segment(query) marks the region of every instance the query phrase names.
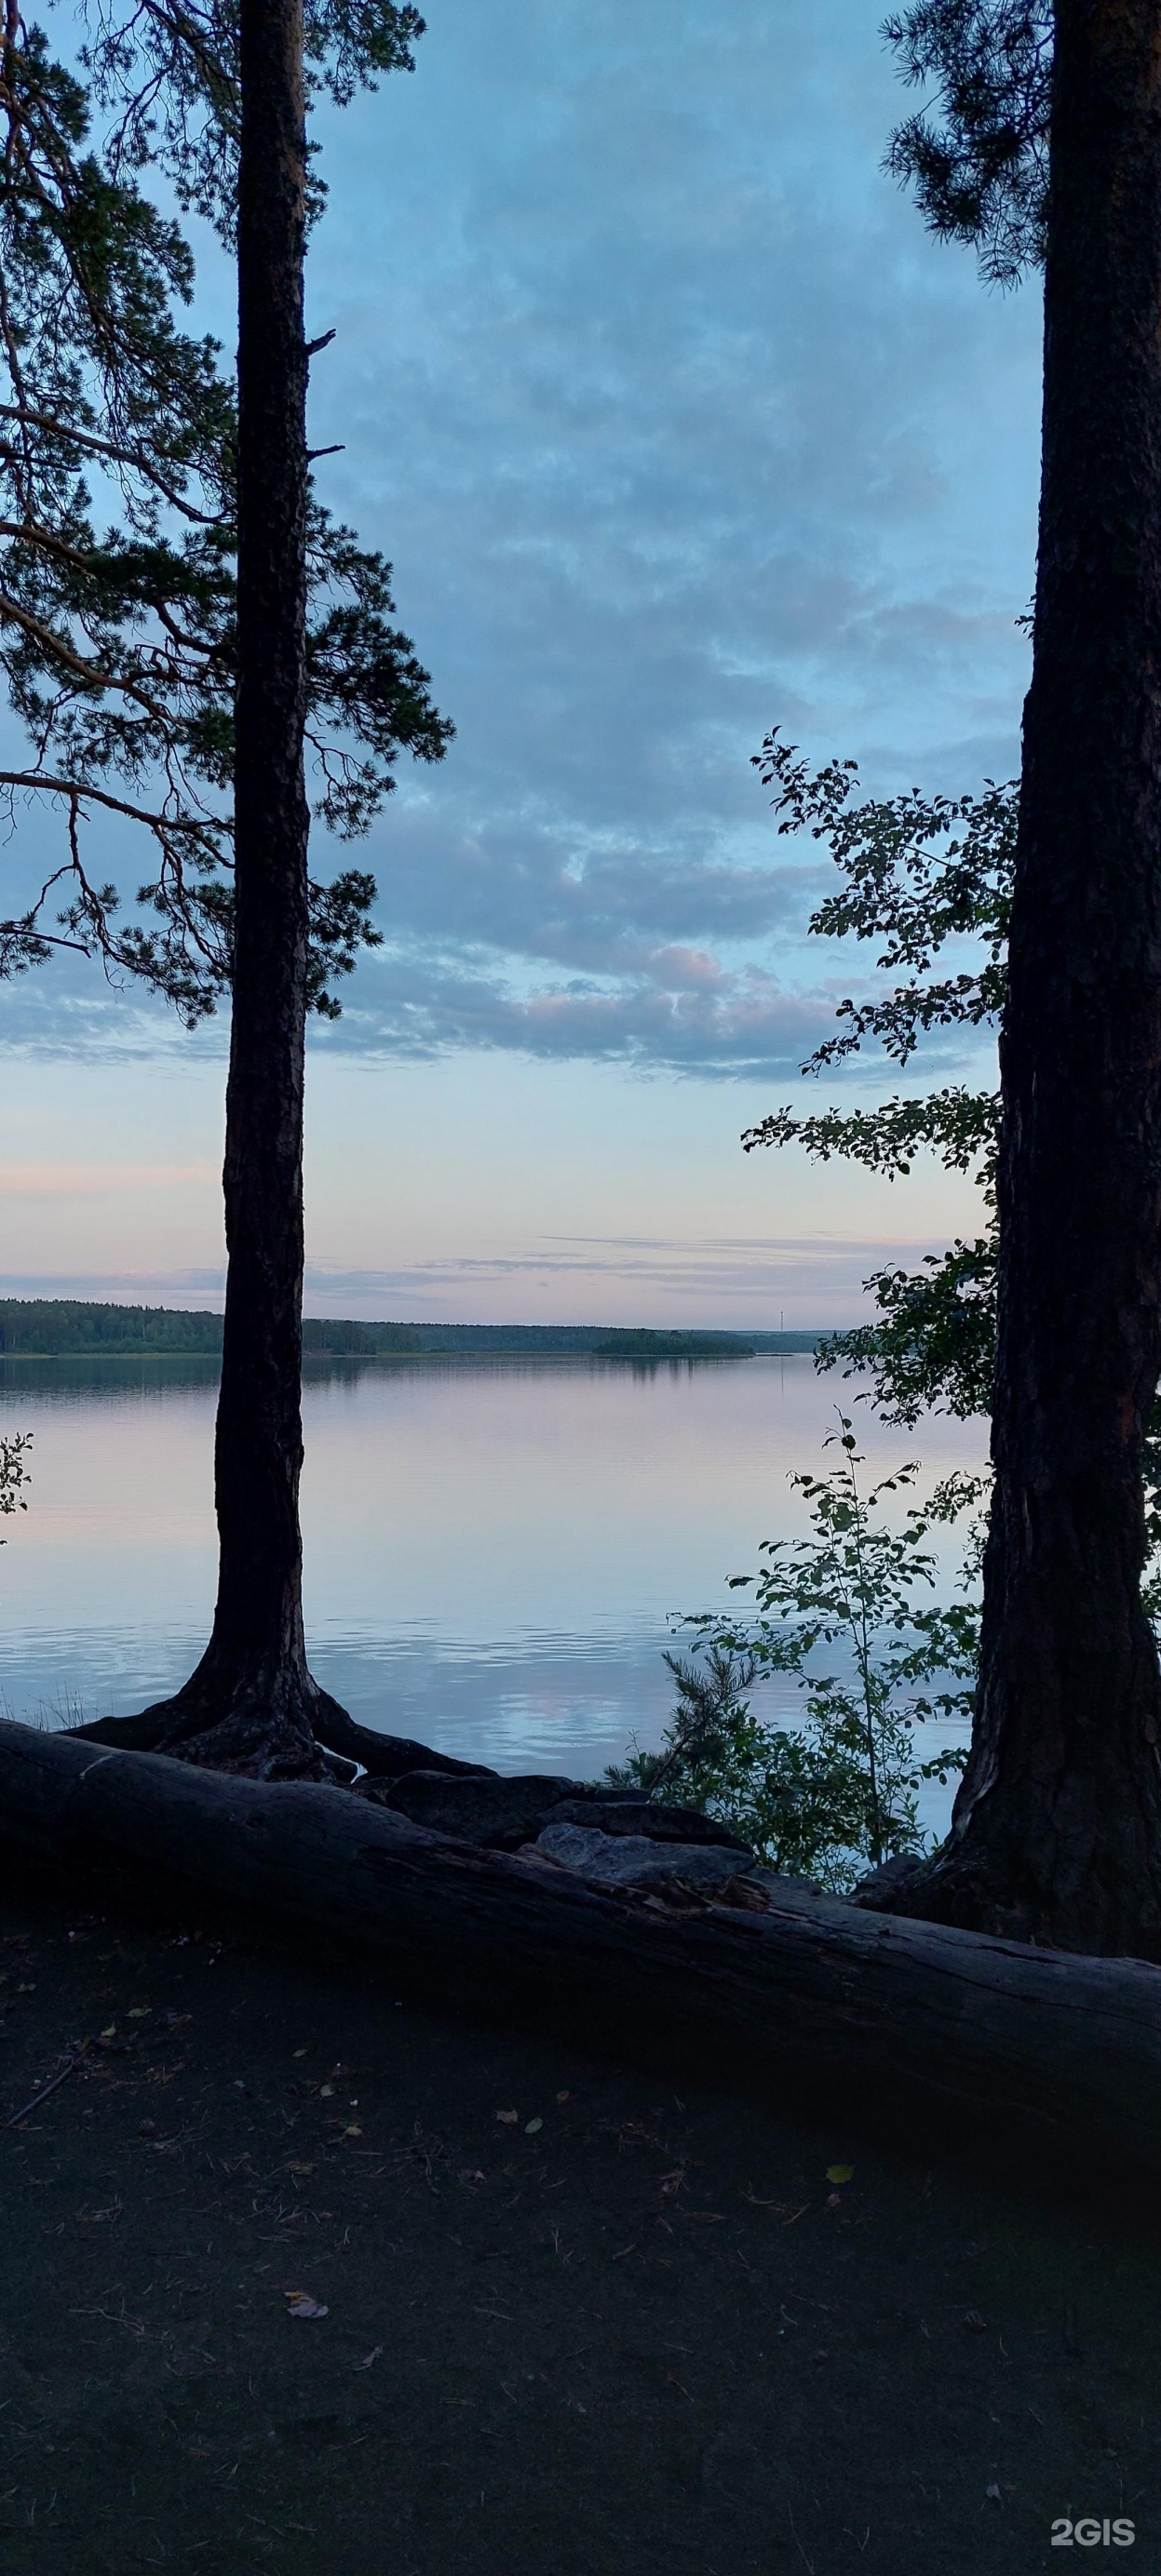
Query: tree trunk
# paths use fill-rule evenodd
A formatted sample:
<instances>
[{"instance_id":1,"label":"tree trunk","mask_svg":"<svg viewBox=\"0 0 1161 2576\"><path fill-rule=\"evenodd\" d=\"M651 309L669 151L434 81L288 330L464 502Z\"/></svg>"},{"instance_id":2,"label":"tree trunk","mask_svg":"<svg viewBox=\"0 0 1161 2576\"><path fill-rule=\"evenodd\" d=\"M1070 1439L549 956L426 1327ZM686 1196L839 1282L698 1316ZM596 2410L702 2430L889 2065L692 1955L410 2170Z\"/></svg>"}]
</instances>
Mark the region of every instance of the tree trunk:
<instances>
[{"instance_id":1,"label":"tree trunk","mask_svg":"<svg viewBox=\"0 0 1161 2576\"><path fill-rule=\"evenodd\" d=\"M911 2145L922 2134L1049 2149L1053 2172L1095 2152L1161 2174L1161 1971L1135 1962L1069 1958L930 1924L893 1921L788 1885L762 1914L713 1903L681 1912L591 1887L567 1871L447 1839L366 1800L323 1786L230 1779L0 1721L0 1855L13 1846L61 1870L72 1893L86 1879L184 1912L215 1895L244 1902L260 1935L283 1944L287 1930L327 1935L381 1968L394 1995L406 1988L502 2020L533 2015L544 2029L700 2080L714 2076L802 2104L804 2080L825 2090L840 2110L900 2123Z\"/></svg>"},{"instance_id":2,"label":"tree trunk","mask_svg":"<svg viewBox=\"0 0 1161 2576\"><path fill-rule=\"evenodd\" d=\"M135 1719L104 1724L104 1737L161 1746L184 1759L274 1778L335 1773L316 1738L316 1722L341 1734L344 1714L319 1691L307 1668L302 1622L299 1487L301 1460L302 1149L308 918L307 853L309 818L304 778L307 456L305 415L308 363L303 320L306 161L301 0L239 0L241 119L238 224L238 581L235 773L235 942L224 1178L228 1263L215 1467L221 1570L213 1630L205 1656L181 1692Z\"/></svg>"},{"instance_id":3,"label":"tree trunk","mask_svg":"<svg viewBox=\"0 0 1161 2576\"><path fill-rule=\"evenodd\" d=\"M1025 710L1023 784L1002 1055L999 1330L993 1437L996 1489L986 1558L981 1676L974 1741L947 1845L898 1910L1082 1950L1161 1957L1161 1678L1139 1588L1144 1551L1141 1451L1161 1349L1161 0L1058 0L1052 121L1040 536L1032 682Z\"/></svg>"}]
</instances>

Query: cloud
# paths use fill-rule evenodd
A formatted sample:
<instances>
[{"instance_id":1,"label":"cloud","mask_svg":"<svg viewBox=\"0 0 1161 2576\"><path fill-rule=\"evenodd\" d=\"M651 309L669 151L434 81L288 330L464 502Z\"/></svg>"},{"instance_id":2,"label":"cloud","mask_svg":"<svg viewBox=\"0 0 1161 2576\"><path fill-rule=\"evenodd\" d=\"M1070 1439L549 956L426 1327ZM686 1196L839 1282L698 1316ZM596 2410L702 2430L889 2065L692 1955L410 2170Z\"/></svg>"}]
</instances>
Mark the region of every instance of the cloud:
<instances>
[{"instance_id":1,"label":"cloud","mask_svg":"<svg viewBox=\"0 0 1161 2576\"><path fill-rule=\"evenodd\" d=\"M312 303L339 336L313 391L319 440L344 439L327 488L396 558L399 604L460 732L442 771L402 782L372 851L399 999L379 1023L387 1046L490 1044L718 1073L789 1065L812 1040L832 959L811 955L804 925L827 871L819 850L778 839L748 757L776 718L818 753L862 751L871 785L968 783L1011 770L1026 649L1012 622L1031 583L1039 326L1034 304L982 298L969 260L933 245L879 164L900 97L871 19L850 0L738 0L711 24L673 1L528 0L451 0L424 41L414 82L344 118L331 212L315 251ZM674 950L701 951L700 1009ZM367 976L355 1004L369 1044L378 1006ZM425 1001L402 997L404 974L430 978Z\"/></svg>"},{"instance_id":2,"label":"cloud","mask_svg":"<svg viewBox=\"0 0 1161 2576\"><path fill-rule=\"evenodd\" d=\"M878 1239L862 1241L819 1234L800 1237L550 1237L519 1253L488 1255L448 1255L390 1270L360 1270L320 1263L307 1265L312 1292L325 1288L360 1296L397 1293L401 1287L445 1285L463 1280L504 1279L520 1276L640 1280L670 1287L705 1287L748 1294L771 1277L825 1273L844 1284L862 1278L871 1265L889 1259L919 1263L931 1245Z\"/></svg>"},{"instance_id":3,"label":"cloud","mask_svg":"<svg viewBox=\"0 0 1161 2576\"><path fill-rule=\"evenodd\" d=\"M636 1067L730 1076L753 1073L792 1076L830 1021L817 999L786 992L756 964L729 970L707 952L671 948L654 951L634 975L603 982L582 975L521 990L511 979L455 959L445 962L402 952L371 962L340 1022L317 1033L327 1052L429 1056L454 1048L514 1050L537 1058L619 1060Z\"/></svg>"},{"instance_id":4,"label":"cloud","mask_svg":"<svg viewBox=\"0 0 1161 2576\"><path fill-rule=\"evenodd\" d=\"M170 1011L133 985L108 984L97 965L70 958L28 971L0 986L0 1053L50 1061L102 1062L146 1065L163 1056L225 1056L229 1027L220 1015L188 1034Z\"/></svg>"},{"instance_id":5,"label":"cloud","mask_svg":"<svg viewBox=\"0 0 1161 2576\"><path fill-rule=\"evenodd\" d=\"M778 1329L779 1321L814 1328L847 1323L859 1317L861 1284L870 1271L894 1260L914 1269L932 1247L929 1241L857 1240L821 1234L797 1237L540 1237L515 1252L422 1256L394 1267L356 1267L335 1262L307 1261L305 1313L393 1321L435 1320L683 1323L733 1329ZM224 1272L203 1267L0 1276L0 1294L22 1297L68 1297L221 1311Z\"/></svg>"},{"instance_id":6,"label":"cloud","mask_svg":"<svg viewBox=\"0 0 1161 2576\"><path fill-rule=\"evenodd\" d=\"M711 16L679 0L442 0L409 78L319 121L332 199L309 263L312 326L338 331L312 381L312 438L344 449L319 469L323 496L395 561L399 609L459 735L438 771L406 769L368 848L389 955L361 968L330 1046L404 1055L484 1046L724 1076L792 1066L821 1033L831 956L812 955L804 930L826 863L778 838L749 758L775 719L817 754L860 752L870 785L967 784L1012 770L1026 649L1012 622L1029 594L1034 539L1039 321L1034 300L981 296L969 258L934 245L880 164L902 98L862 0L736 0ZM79 1055L166 1045L164 1018L51 970L5 1006L9 1043ZM206 316L233 334L231 282L209 257ZM30 825L5 868L31 868L44 836Z\"/></svg>"},{"instance_id":7,"label":"cloud","mask_svg":"<svg viewBox=\"0 0 1161 2576\"><path fill-rule=\"evenodd\" d=\"M0 1272L0 1296L34 1299L74 1299L137 1304L144 1303L219 1311L223 1303L225 1267L224 1261L215 1268L202 1267L99 1270Z\"/></svg>"}]
</instances>

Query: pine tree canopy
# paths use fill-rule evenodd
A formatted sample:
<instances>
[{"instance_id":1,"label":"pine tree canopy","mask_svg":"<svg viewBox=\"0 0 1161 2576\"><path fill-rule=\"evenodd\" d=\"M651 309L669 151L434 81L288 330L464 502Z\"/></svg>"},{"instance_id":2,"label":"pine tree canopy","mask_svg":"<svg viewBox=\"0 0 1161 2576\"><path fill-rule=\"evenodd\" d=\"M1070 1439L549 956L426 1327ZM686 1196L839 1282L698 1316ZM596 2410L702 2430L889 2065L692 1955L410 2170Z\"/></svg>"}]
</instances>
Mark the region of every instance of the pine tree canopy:
<instances>
[{"instance_id":1,"label":"pine tree canopy","mask_svg":"<svg viewBox=\"0 0 1161 2576\"><path fill-rule=\"evenodd\" d=\"M916 0L918 4L890 16L882 32L896 50L903 79L934 92L934 102L905 121L894 133L887 156L887 169L913 188L923 217L939 237L976 246L985 277L1006 286L1044 258L1053 26L1052 0Z\"/></svg>"},{"instance_id":2,"label":"pine tree canopy","mask_svg":"<svg viewBox=\"0 0 1161 2576\"><path fill-rule=\"evenodd\" d=\"M169 178L184 209L199 212L229 240L233 236L240 109L237 11L231 0L188 0L126 0L122 7L96 0L81 58L100 104L112 117L109 152L114 169L157 164ZM390 0L305 0L304 20L307 108L322 94L345 106L360 88L375 88L382 73L414 68L413 46L426 28L416 8ZM315 178L314 212L320 209L326 190Z\"/></svg>"},{"instance_id":3,"label":"pine tree canopy","mask_svg":"<svg viewBox=\"0 0 1161 2576\"><path fill-rule=\"evenodd\" d=\"M230 984L235 562L234 507L235 394L215 343L180 327L193 290L193 258L179 228L143 195L138 173L151 157L164 167L182 199L230 229L237 121L232 22L224 12L150 8L101 17L81 58L90 85L51 57L44 32L9 18L0 92L0 658L13 710L29 737L27 761L0 770L10 817L36 803L60 817L61 851L24 913L0 922L0 979L46 960L57 947L100 956L111 974L134 974L173 1003L188 1025L210 1012ZM317 819L344 840L364 833L389 791L400 747L427 761L440 759L453 729L432 707L427 676L394 621L390 566L314 502L309 526L308 747ZM421 23L411 10L334 6L311 18L313 79L339 97L384 69L406 66ZM332 985L378 937L369 919L376 889L369 874L351 867L312 887L311 1005L337 1016ZM132 910L86 866L83 824L97 811L134 826L151 855ZM93 95L113 122L99 150L92 140Z\"/></svg>"}]
</instances>

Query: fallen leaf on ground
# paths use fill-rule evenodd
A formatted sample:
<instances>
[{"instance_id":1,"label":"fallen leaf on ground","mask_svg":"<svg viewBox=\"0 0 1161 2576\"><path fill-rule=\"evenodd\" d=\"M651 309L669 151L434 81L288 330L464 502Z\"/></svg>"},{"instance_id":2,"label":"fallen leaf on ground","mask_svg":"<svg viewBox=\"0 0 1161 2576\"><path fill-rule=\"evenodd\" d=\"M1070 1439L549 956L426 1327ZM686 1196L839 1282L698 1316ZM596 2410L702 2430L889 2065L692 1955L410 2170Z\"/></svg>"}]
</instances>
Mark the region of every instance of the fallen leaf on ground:
<instances>
[{"instance_id":1,"label":"fallen leaf on ground","mask_svg":"<svg viewBox=\"0 0 1161 2576\"><path fill-rule=\"evenodd\" d=\"M377 2359L382 2355L385 2347L381 2344L377 2344L363 2359L354 2366L357 2370L369 2370Z\"/></svg>"},{"instance_id":2,"label":"fallen leaf on ground","mask_svg":"<svg viewBox=\"0 0 1161 2576\"><path fill-rule=\"evenodd\" d=\"M833 2184L841 2184L849 2182L853 2177L854 2168L850 2165L844 2164L833 2164L826 2169L826 2179Z\"/></svg>"},{"instance_id":3,"label":"fallen leaf on ground","mask_svg":"<svg viewBox=\"0 0 1161 2576\"><path fill-rule=\"evenodd\" d=\"M567 2101L571 2098L568 2089L557 2092L555 2098L558 2103L563 2103Z\"/></svg>"},{"instance_id":4,"label":"fallen leaf on ground","mask_svg":"<svg viewBox=\"0 0 1161 2576\"><path fill-rule=\"evenodd\" d=\"M341 2136L356 2138L361 2137L363 2133L362 2127L358 2124L351 2124L345 2126L341 2132Z\"/></svg>"},{"instance_id":5,"label":"fallen leaf on ground","mask_svg":"<svg viewBox=\"0 0 1161 2576\"><path fill-rule=\"evenodd\" d=\"M152 2008L147 2006L130 2007L128 2018L143 2018L151 2016Z\"/></svg>"},{"instance_id":6,"label":"fallen leaf on ground","mask_svg":"<svg viewBox=\"0 0 1161 2576\"><path fill-rule=\"evenodd\" d=\"M542 2117L536 2117L525 2124L525 2134L530 2135L540 2131L544 2126Z\"/></svg>"},{"instance_id":7,"label":"fallen leaf on ground","mask_svg":"<svg viewBox=\"0 0 1161 2576\"><path fill-rule=\"evenodd\" d=\"M326 2082L321 2085L319 2089L321 2098L331 2098L334 2094L334 2088L333 2084Z\"/></svg>"},{"instance_id":8,"label":"fallen leaf on ground","mask_svg":"<svg viewBox=\"0 0 1161 2576\"><path fill-rule=\"evenodd\" d=\"M506 2125L515 2125L518 2120L518 2113L516 2109L499 2110L495 2116L498 2121Z\"/></svg>"},{"instance_id":9,"label":"fallen leaf on ground","mask_svg":"<svg viewBox=\"0 0 1161 2576\"><path fill-rule=\"evenodd\" d=\"M108 2039L116 2036L117 2026L114 2022L101 2030L100 2037L104 2039Z\"/></svg>"},{"instance_id":10,"label":"fallen leaf on ground","mask_svg":"<svg viewBox=\"0 0 1161 2576\"><path fill-rule=\"evenodd\" d=\"M296 2060L303 2058L307 2054L306 2047L294 2050L293 2055Z\"/></svg>"},{"instance_id":11,"label":"fallen leaf on ground","mask_svg":"<svg viewBox=\"0 0 1161 2576\"><path fill-rule=\"evenodd\" d=\"M326 2317L329 2312L328 2307L315 2301L309 2294L303 2291L288 2291L284 2293L287 2302L288 2314L294 2318L317 2319Z\"/></svg>"}]
</instances>

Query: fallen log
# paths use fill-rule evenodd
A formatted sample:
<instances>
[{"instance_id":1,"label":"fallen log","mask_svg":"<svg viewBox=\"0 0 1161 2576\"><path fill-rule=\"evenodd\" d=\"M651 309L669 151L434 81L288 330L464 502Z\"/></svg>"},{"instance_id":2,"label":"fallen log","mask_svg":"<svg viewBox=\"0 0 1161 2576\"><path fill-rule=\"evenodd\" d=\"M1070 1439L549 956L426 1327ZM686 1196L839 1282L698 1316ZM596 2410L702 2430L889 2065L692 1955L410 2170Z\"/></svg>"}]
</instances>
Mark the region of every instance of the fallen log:
<instances>
[{"instance_id":1,"label":"fallen log","mask_svg":"<svg viewBox=\"0 0 1161 2576\"><path fill-rule=\"evenodd\" d=\"M259 1783L0 1721L0 1838L64 1872L183 1898L212 1893L255 1909L268 1933L317 1930L385 1966L393 1986L504 2018L518 2011L621 2055L661 2057L694 2080L723 2077L801 2101L801 2081L838 2091L848 2110L891 2105L899 2119L1035 2131L1060 2157L1075 2150L1156 2174L1161 2168L1161 1968L1129 1960L1079 1957L907 1919L865 1913L842 1900L776 1888L762 1914L713 1902L681 1912L592 1887L543 1860L488 1851L430 1832L401 1814L334 1786Z\"/></svg>"}]
</instances>

